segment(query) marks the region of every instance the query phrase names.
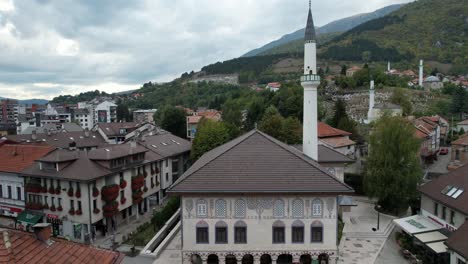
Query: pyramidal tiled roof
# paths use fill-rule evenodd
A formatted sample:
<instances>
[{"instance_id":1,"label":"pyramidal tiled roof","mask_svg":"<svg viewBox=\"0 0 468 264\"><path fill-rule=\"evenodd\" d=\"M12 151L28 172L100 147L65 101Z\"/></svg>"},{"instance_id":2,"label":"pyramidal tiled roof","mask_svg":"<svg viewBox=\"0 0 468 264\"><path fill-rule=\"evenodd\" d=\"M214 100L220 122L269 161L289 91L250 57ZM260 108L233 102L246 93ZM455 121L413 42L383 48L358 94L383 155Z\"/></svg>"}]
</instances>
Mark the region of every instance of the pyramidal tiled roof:
<instances>
[{"instance_id":1,"label":"pyramidal tiled roof","mask_svg":"<svg viewBox=\"0 0 468 264\"><path fill-rule=\"evenodd\" d=\"M281 142L257 130L253 130L241 136L204 154L192 167L188 169L180 179L168 191L175 193L215 193L219 192L228 193L275 193L279 192L286 193L348 193L353 192L352 188L341 182L334 176L330 174L317 163L296 149Z\"/></svg>"},{"instance_id":2,"label":"pyramidal tiled roof","mask_svg":"<svg viewBox=\"0 0 468 264\"><path fill-rule=\"evenodd\" d=\"M309 6L309 10L307 22L305 32L305 41L315 41L316 39L315 27L314 25L311 8Z\"/></svg>"}]
</instances>

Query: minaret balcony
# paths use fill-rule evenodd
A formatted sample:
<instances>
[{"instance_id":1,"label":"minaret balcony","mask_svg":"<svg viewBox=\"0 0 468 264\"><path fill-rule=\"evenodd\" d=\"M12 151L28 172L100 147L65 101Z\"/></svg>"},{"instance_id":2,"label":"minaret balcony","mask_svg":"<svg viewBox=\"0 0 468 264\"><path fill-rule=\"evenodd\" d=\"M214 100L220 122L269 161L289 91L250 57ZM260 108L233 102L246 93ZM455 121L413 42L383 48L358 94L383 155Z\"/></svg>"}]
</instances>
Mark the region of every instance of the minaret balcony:
<instances>
[{"instance_id":1,"label":"minaret balcony","mask_svg":"<svg viewBox=\"0 0 468 264\"><path fill-rule=\"evenodd\" d=\"M309 74L301 76L300 80L302 81L300 82L320 82L320 80L321 80L319 75L313 74Z\"/></svg>"}]
</instances>

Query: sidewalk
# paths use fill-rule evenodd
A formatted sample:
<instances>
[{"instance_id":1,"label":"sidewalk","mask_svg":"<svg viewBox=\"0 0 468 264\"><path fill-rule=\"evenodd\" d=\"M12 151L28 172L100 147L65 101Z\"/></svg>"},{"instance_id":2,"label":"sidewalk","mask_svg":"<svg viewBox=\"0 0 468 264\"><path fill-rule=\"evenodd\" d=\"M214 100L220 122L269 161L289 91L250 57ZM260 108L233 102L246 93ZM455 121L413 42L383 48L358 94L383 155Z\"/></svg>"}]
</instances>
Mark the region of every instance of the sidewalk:
<instances>
[{"instance_id":1,"label":"sidewalk","mask_svg":"<svg viewBox=\"0 0 468 264\"><path fill-rule=\"evenodd\" d=\"M380 214L380 222L379 229L375 232L371 229L377 227L377 213L374 209L374 202L364 197L357 197L355 198L357 206L352 208L350 213L343 213L343 220L345 223L343 234L339 247L339 252L340 258L338 263L343 264L373 264L378 256L384 245L394 226L392 217Z\"/></svg>"},{"instance_id":2,"label":"sidewalk","mask_svg":"<svg viewBox=\"0 0 468 264\"><path fill-rule=\"evenodd\" d=\"M128 224L124 223L117 227L117 230L115 234L115 242L118 248L124 242L123 237L128 238L130 233L135 233L138 227L143 224L150 221L152 217L154 212L160 211L167 203L167 199L163 203L157 206L154 206L144 214L138 216L138 219L131 220ZM94 241L93 245L100 248L108 249L112 249L113 239L113 235L110 234L105 237L99 237ZM123 251L130 251L130 246L122 246Z\"/></svg>"}]
</instances>

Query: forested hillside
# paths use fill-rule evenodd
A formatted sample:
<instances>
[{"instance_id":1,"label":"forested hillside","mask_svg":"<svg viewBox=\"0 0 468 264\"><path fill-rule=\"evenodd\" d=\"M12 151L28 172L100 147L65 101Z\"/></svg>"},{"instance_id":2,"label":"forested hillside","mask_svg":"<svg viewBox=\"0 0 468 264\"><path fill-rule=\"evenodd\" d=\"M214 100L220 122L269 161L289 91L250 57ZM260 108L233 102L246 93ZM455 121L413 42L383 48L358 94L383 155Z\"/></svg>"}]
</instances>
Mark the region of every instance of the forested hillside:
<instances>
[{"instance_id":1,"label":"forested hillside","mask_svg":"<svg viewBox=\"0 0 468 264\"><path fill-rule=\"evenodd\" d=\"M395 61L417 59L424 59L453 64L453 71L457 73L466 73L468 61L468 1L452 0L420 0L406 5L400 9L384 17L372 20L360 25L330 41L319 50L323 58L338 60L360 60L364 52L370 52L371 60L390 60Z\"/></svg>"}]
</instances>

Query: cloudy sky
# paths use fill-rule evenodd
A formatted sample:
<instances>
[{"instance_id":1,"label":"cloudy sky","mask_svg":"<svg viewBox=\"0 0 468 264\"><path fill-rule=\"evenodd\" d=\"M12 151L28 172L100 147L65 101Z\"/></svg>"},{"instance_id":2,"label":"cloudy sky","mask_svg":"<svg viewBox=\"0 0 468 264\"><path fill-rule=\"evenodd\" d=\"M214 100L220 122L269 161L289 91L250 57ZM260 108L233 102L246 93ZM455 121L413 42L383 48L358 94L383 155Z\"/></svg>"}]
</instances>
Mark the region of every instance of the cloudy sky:
<instances>
[{"instance_id":1,"label":"cloudy sky","mask_svg":"<svg viewBox=\"0 0 468 264\"><path fill-rule=\"evenodd\" d=\"M95 89L113 92L139 88L143 83L150 81L169 81L186 71L197 70L207 64L236 57L304 26L306 20L308 1L304 0L26 0L0 0L0 97L49 99L61 94L72 94ZM411 0L332 0L324 1L312 0L315 24L320 26L337 19L364 12L369 12L390 4L408 2Z\"/></svg>"}]
</instances>

